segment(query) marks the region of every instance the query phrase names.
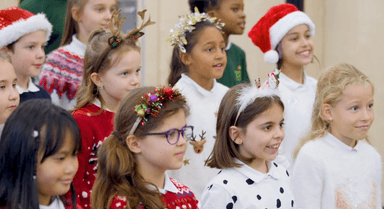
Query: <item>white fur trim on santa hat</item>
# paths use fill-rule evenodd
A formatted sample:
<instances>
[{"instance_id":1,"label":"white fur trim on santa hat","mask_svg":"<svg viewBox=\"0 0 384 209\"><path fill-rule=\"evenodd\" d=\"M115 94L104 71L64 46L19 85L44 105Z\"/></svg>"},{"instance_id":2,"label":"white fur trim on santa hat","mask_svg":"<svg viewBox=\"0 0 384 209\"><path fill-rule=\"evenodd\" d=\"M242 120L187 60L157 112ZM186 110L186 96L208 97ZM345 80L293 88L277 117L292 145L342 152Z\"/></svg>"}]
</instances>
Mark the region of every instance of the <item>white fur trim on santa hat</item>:
<instances>
[{"instance_id":1,"label":"white fur trim on santa hat","mask_svg":"<svg viewBox=\"0 0 384 209\"><path fill-rule=\"evenodd\" d=\"M48 41L52 31L52 24L48 21L44 13L40 13L31 17L26 20L22 19L13 23L10 25L0 30L0 48L1 48L10 44L16 41L23 36L27 34L41 30L45 31L46 39L46 41Z\"/></svg>"},{"instance_id":2,"label":"white fur trim on santa hat","mask_svg":"<svg viewBox=\"0 0 384 209\"><path fill-rule=\"evenodd\" d=\"M279 55L278 55L277 51L273 50L270 50L264 54L264 61L270 64L275 64L277 63L279 59Z\"/></svg>"},{"instance_id":3,"label":"white fur trim on santa hat","mask_svg":"<svg viewBox=\"0 0 384 209\"><path fill-rule=\"evenodd\" d=\"M308 25L311 35L312 36L314 36L315 32L315 26L314 24L308 16L304 13L300 11L296 11L288 14L275 23L269 30L272 49L275 49L278 44L287 33L293 28L299 25L304 24Z\"/></svg>"}]
</instances>

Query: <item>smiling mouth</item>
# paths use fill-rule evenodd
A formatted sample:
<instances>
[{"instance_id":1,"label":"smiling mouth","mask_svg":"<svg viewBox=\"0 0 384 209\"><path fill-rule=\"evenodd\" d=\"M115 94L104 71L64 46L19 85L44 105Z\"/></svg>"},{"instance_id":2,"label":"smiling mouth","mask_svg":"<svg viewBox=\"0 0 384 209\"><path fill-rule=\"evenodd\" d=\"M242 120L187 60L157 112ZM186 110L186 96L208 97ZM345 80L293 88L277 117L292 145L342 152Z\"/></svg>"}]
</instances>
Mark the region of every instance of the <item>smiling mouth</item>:
<instances>
[{"instance_id":1,"label":"smiling mouth","mask_svg":"<svg viewBox=\"0 0 384 209\"><path fill-rule=\"evenodd\" d=\"M218 68L222 68L223 66L223 64L221 63L217 64L216 64L212 67Z\"/></svg>"},{"instance_id":2,"label":"smiling mouth","mask_svg":"<svg viewBox=\"0 0 384 209\"><path fill-rule=\"evenodd\" d=\"M274 144L276 145L267 146L268 148L275 149L279 148L279 144Z\"/></svg>"},{"instance_id":3,"label":"smiling mouth","mask_svg":"<svg viewBox=\"0 0 384 209\"><path fill-rule=\"evenodd\" d=\"M310 54L310 53L309 49L308 51L305 51L298 54L300 55L304 55L305 56Z\"/></svg>"},{"instance_id":4,"label":"smiling mouth","mask_svg":"<svg viewBox=\"0 0 384 209\"><path fill-rule=\"evenodd\" d=\"M238 25L243 29L245 28L245 22L243 22Z\"/></svg>"}]
</instances>

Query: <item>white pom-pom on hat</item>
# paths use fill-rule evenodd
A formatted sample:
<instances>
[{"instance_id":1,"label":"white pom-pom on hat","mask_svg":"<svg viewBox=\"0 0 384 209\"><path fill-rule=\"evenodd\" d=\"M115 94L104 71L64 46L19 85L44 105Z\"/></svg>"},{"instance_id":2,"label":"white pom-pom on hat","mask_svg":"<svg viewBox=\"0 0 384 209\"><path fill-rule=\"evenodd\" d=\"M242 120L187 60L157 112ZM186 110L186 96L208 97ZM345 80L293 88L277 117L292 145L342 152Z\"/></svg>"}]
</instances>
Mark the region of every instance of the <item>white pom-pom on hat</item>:
<instances>
[{"instance_id":1,"label":"white pom-pom on hat","mask_svg":"<svg viewBox=\"0 0 384 209\"><path fill-rule=\"evenodd\" d=\"M270 64L275 64L277 63L279 59L279 55L278 55L277 51L273 50L271 50L267 51L264 55L264 61Z\"/></svg>"}]
</instances>

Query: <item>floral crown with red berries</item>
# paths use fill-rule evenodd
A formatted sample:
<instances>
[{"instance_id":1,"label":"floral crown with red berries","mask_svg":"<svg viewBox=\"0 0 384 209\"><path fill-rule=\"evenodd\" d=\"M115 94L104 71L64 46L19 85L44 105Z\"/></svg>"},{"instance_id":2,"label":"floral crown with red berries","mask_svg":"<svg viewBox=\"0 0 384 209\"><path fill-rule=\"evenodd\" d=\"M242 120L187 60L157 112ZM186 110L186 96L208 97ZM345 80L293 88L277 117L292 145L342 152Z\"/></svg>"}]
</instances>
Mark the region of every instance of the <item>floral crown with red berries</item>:
<instances>
[{"instance_id":1,"label":"floral crown with red berries","mask_svg":"<svg viewBox=\"0 0 384 209\"><path fill-rule=\"evenodd\" d=\"M149 119L147 117L151 115L155 117L159 115L161 110L166 102L170 101L174 101L176 99L182 100L185 103L185 99L178 89L173 89L170 87L159 86L161 87L155 87L153 92L145 93L141 98L144 100L139 101L132 110L137 113L137 118L129 133L129 135L133 134L137 128L140 123L143 127Z\"/></svg>"}]
</instances>

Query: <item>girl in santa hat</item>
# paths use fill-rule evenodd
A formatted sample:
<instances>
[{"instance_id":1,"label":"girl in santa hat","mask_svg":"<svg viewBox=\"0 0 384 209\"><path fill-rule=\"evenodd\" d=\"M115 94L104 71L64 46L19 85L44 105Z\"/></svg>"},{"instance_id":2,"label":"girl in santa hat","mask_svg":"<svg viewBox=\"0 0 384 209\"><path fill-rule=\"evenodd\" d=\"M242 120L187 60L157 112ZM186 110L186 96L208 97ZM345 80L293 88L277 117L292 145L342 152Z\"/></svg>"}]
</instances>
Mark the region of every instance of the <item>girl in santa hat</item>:
<instances>
[{"instance_id":1,"label":"girl in santa hat","mask_svg":"<svg viewBox=\"0 0 384 209\"><path fill-rule=\"evenodd\" d=\"M314 55L314 44L312 38L315 33L315 25L307 15L299 10L292 4L280 4L269 9L267 13L258 21L248 34L254 44L259 47L264 54L264 61L271 64L277 64L276 71L280 70L280 83L279 88L285 108L285 139L280 148L277 160L279 163L290 169L293 164L293 151L299 140L308 132L310 128L312 108L315 97L317 81L304 72L304 67L312 62Z\"/></svg>"},{"instance_id":2,"label":"girl in santa hat","mask_svg":"<svg viewBox=\"0 0 384 209\"><path fill-rule=\"evenodd\" d=\"M16 87L20 95L20 103L30 99L50 99L49 94L42 88L34 85L31 78L37 77L39 75L41 67L45 59L45 54L44 49L52 31L52 25L47 19L45 15L41 13L36 15L28 11L15 7L11 7L0 11L0 43L1 53L5 54L9 57L17 77L17 85Z\"/></svg>"}]
</instances>

